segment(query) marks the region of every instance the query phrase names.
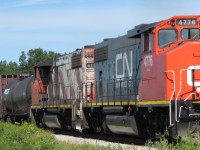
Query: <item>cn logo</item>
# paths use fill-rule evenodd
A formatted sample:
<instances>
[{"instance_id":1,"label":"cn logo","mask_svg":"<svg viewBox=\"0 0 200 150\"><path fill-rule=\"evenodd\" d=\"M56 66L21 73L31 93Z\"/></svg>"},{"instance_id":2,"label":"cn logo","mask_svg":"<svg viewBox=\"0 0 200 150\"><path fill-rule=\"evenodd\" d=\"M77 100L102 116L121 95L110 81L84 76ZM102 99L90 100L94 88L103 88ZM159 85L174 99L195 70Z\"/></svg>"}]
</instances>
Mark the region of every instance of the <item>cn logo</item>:
<instances>
[{"instance_id":1,"label":"cn logo","mask_svg":"<svg viewBox=\"0 0 200 150\"><path fill-rule=\"evenodd\" d=\"M132 51L130 51L130 52L126 54L126 52L117 54L116 57L116 61L115 59L116 63L116 78L124 78L125 76L126 68L127 70L128 76L131 77L132 77L133 72L132 69L133 71L132 64L132 60L133 62L132 56L133 58L132 53ZM118 72L120 60L122 61L122 72L121 74L119 73Z\"/></svg>"},{"instance_id":2,"label":"cn logo","mask_svg":"<svg viewBox=\"0 0 200 150\"><path fill-rule=\"evenodd\" d=\"M187 83L189 86L193 86L192 72L192 70L200 70L200 66L190 66L189 68L188 66L187 73ZM194 82L194 86L200 86L200 82Z\"/></svg>"}]
</instances>

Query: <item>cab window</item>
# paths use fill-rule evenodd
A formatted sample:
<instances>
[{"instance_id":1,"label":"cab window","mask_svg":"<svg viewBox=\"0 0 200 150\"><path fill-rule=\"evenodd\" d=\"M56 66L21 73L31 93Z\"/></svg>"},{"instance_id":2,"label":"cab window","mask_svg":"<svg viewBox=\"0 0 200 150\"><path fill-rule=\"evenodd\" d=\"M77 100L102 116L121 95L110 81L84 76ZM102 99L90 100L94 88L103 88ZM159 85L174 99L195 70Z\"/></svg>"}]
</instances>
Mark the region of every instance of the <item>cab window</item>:
<instances>
[{"instance_id":1,"label":"cab window","mask_svg":"<svg viewBox=\"0 0 200 150\"><path fill-rule=\"evenodd\" d=\"M143 44L144 48L144 52L147 52L152 50L152 43L151 45L152 41L152 34L149 32L147 32L143 34L144 42L144 46Z\"/></svg>"},{"instance_id":2,"label":"cab window","mask_svg":"<svg viewBox=\"0 0 200 150\"><path fill-rule=\"evenodd\" d=\"M159 31L159 47L162 48L166 47L167 46L176 41L177 41L177 36L178 38L177 31L178 30L172 29L162 29L160 30Z\"/></svg>"},{"instance_id":3,"label":"cab window","mask_svg":"<svg viewBox=\"0 0 200 150\"><path fill-rule=\"evenodd\" d=\"M193 29L195 28L191 29L193 28L189 28L187 29L183 29L181 32L181 37L183 40L192 39L200 39L200 29Z\"/></svg>"}]
</instances>

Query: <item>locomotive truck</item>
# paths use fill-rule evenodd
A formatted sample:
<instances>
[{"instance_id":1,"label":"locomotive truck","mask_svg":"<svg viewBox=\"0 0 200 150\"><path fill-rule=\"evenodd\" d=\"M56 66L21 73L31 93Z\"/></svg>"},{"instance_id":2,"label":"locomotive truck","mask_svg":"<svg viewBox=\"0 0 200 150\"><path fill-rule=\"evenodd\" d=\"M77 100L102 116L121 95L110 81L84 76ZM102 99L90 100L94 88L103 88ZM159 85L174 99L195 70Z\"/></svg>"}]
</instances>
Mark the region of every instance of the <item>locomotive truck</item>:
<instances>
[{"instance_id":1,"label":"locomotive truck","mask_svg":"<svg viewBox=\"0 0 200 150\"><path fill-rule=\"evenodd\" d=\"M81 132L89 130L95 132L107 134L111 133L155 138L160 136L167 131L171 137L180 136L184 136L188 130L195 132L198 129L200 116L200 30L200 16L175 16L165 20L149 24L141 24L128 31L126 35L120 36L115 38L105 39L100 43L93 46L89 45L68 54L37 64L34 68L35 71L34 78L25 79L32 85L26 86L28 91L31 91L31 96L27 99L12 99L11 92L14 87L9 86L5 89L3 97L3 103L7 109L4 112L4 119L9 117L16 120L16 115L25 116L37 125L52 128L57 128L65 130L77 130ZM24 94L23 90L15 90L19 94ZM16 111L17 115L11 114Z\"/></svg>"}]
</instances>

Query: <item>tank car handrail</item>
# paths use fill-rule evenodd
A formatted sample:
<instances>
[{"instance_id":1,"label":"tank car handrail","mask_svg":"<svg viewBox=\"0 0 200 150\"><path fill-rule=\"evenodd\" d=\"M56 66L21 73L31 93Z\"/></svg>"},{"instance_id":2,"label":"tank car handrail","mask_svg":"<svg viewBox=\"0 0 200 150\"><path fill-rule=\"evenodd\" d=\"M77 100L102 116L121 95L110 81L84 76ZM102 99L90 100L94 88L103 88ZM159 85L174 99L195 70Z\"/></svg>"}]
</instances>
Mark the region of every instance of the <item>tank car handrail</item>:
<instances>
[{"instance_id":1,"label":"tank car handrail","mask_svg":"<svg viewBox=\"0 0 200 150\"><path fill-rule=\"evenodd\" d=\"M175 124L172 124L172 104L171 104L173 96L175 93L176 84L175 79L175 72L172 70L167 70L164 72L171 72L173 75L173 83L174 81L173 86L173 90L172 94L170 98L169 109L169 114L170 112L169 116L170 126L173 126Z\"/></svg>"}]
</instances>

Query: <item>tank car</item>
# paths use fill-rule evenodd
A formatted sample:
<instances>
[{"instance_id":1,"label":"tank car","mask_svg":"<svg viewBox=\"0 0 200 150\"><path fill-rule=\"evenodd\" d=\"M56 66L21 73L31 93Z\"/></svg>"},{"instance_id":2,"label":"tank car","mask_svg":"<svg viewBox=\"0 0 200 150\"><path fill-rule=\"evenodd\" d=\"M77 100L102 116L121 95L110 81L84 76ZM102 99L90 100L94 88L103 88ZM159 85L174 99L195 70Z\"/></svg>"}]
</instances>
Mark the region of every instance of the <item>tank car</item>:
<instances>
[{"instance_id":1,"label":"tank car","mask_svg":"<svg viewBox=\"0 0 200 150\"><path fill-rule=\"evenodd\" d=\"M1 74L0 77L0 119L2 119L3 115L4 106L2 105L3 93L7 84L11 82L12 80L25 78L29 76L29 74Z\"/></svg>"},{"instance_id":2,"label":"tank car","mask_svg":"<svg viewBox=\"0 0 200 150\"><path fill-rule=\"evenodd\" d=\"M4 120L8 120L13 122L18 121L16 122L21 122L21 120L28 120L29 116L30 108L32 99L31 94L32 89L31 91L32 82L34 77L33 76L29 77L24 79L24 78L13 80L5 86L5 90L4 88L2 103L5 108L4 112L3 113L3 118Z\"/></svg>"},{"instance_id":3,"label":"tank car","mask_svg":"<svg viewBox=\"0 0 200 150\"><path fill-rule=\"evenodd\" d=\"M160 136L168 130L170 137L180 136L184 136L189 127L197 128L199 123L200 115L200 84L199 80L200 72L200 56L199 52L200 46L200 29L200 16L175 16L164 21L148 24L142 24L127 32L127 34L116 38L106 39L94 47L87 47L61 57L55 58L52 62L47 65L35 66L36 75L33 86L33 102L31 108L31 119L38 125L56 128L67 129L75 129L81 131L90 130L107 134L113 133L155 138Z\"/></svg>"}]
</instances>

